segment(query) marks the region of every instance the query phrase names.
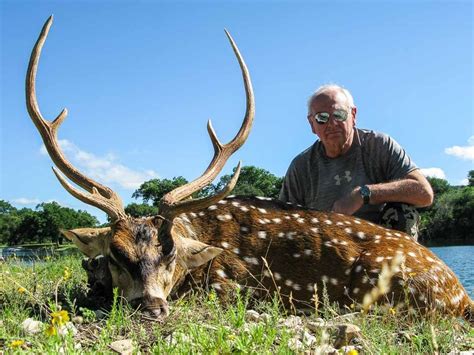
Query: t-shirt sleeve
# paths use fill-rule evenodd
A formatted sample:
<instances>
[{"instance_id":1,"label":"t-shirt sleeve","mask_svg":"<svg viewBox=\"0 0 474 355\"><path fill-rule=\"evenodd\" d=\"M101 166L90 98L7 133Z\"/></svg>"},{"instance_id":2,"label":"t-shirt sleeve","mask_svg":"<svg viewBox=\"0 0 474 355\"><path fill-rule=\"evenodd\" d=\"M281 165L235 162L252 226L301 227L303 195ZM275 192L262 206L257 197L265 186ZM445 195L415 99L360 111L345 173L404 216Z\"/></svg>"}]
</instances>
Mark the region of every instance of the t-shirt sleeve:
<instances>
[{"instance_id":1,"label":"t-shirt sleeve","mask_svg":"<svg viewBox=\"0 0 474 355\"><path fill-rule=\"evenodd\" d=\"M403 148L392 138L387 135L381 135L377 141L382 145L380 151L381 152L379 162L386 180L387 181L391 181L404 178L409 173L418 168Z\"/></svg>"},{"instance_id":2,"label":"t-shirt sleeve","mask_svg":"<svg viewBox=\"0 0 474 355\"><path fill-rule=\"evenodd\" d=\"M279 200L286 202L290 202L296 204L302 204L301 188L300 183L298 177L299 176L298 171L297 164L296 160L293 160L288 169L283 181L282 187L280 191Z\"/></svg>"}]
</instances>

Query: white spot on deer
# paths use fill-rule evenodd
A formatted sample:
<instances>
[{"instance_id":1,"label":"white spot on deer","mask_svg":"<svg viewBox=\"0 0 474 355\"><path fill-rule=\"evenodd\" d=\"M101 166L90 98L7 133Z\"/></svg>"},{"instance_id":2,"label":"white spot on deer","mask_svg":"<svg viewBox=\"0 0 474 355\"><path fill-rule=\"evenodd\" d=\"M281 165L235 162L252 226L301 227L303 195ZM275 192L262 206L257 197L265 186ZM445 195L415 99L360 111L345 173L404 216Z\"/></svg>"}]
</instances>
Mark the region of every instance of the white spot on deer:
<instances>
[{"instance_id":1,"label":"white spot on deer","mask_svg":"<svg viewBox=\"0 0 474 355\"><path fill-rule=\"evenodd\" d=\"M232 199L236 197L235 195L230 195L225 198L229 199Z\"/></svg>"},{"instance_id":2,"label":"white spot on deer","mask_svg":"<svg viewBox=\"0 0 474 355\"><path fill-rule=\"evenodd\" d=\"M263 275L266 277L270 277L271 276L269 271L268 270L264 270Z\"/></svg>"},{"instance_id":3,"label":"white spot on deer","mask_svg":"<svg viewBox=\"0 0 474 355\"><path fill-rule=\"evenodd\" d=\"M425 301L426 299L426 297L422 294L420 294L418 298L420 302L421 301Z\"/></svg>"},{"instance_id":4,"label":"white spot on deer","mask_svg":"<svg viewBox=\"0 0 474 355\"><path fill-rule=\"evenodd\" d=\"M388 236L392 236L392 233L387 231L386 234Z\"/></svg>"},{"instance_id":5,"label":"white spot on deer","mask_svg":"<svg viewBox=\"0 0 474 355\"><path fill-rule=\"evenodd\" d=\"M298 253L294 253L293 256L295 258L300 258L301 256L302 255Z\"/></svg>"},{"instance_id":6,"label":"white spot on deer","mask_svg":"<svg viewBox=\"0 0 474 355\"><path fill-rule=\"evenodd\" d=\"M355 257L349 257L349 259L348 257L349 261L352 261L350 262L355 261Z\"/></svg>"},{"instance_id":7,"label":"white spot on deer","mask_svg":"<svg viewBox=\"0 0 474 355\"><path fill-rule=\"evenodd\" d=\"M360 289L356 287L356 288L353 289L352 293L354 294L358 294L360 290Z\"/></svg>"},{"instance_id":8,"label":"white spot on deer","mask_svg":"<svg viewBox=\"0 0 474 355\"><path fill-rule=\"evenodd\" d=\"M284 217L285 219L290 220L290 216L286 215Z\"/></svg>"},{"instance_id":9,"label":"white spot on deer","mask_svg":"<svg viewBox=\"0 0 474 355\"><path fill-rule=\"evenodd\" d=\"M291 215L296 219L300 217L300 215L296 213Z\"/></svg>"},{"instance_id":10,"label":"white spot on deer","mask_svg":"<svg viewBox=\"0 0 474 355\"><path fill-rule=\"evenodd\" d=\"M239 248L235 248L231 251L233 251L233 253L238 254L240 254L240 252Z\"/></svg>"},{"instance_id":11,"label":"white spot on deer","mask_svg":"<svg viewBox=\"0 0 474 355\"><path fill-rule=\"evenodd\" d=\"M372 273L379 273L380 271L380 269L375 268L369 271Z\"/></svg>"},{"instance_id":12,"label":"white spot on deer","mask_svg":"<svg viewBox=\"0 0 474 355\"><path fill-rule=\"evenodd\" d=\"M359 224L361 224L360 220L354 220L354 223Z\"/></svg>"},{"instance_id":13,"label":"white spot on deer","mask_svg":"<svg viewBox=\"0 0 474 355\"><path fill-rule=\"evenodd\" d=\"M314 284L310 283L308 283L306 287L306 290L310 292L313 292L314 290Z\"/></svg>"},{"instance_id":14,"label":"white spot on deer","mask_svg":"<svg viewBox=\"0 0 474 355\"><path fill-rule=\"evenodd\" d=\"M362 266L361 265L357 265L355 269L355 272L360 272L362 270Z\"/></svg>"},{"instance_id":15,"label":"white spot on deer","mask_svg":"<svg viewBox=\"0 0 474 355\"><path fill-rule=\"evenodd\" d=\"M338 242L338 239L334 238L330 241L334 243L334 244L338 244L339 240Z\"/></svg>"},{"instance_id":16,"label":"white spot on deer","mask_svg":"<svg viewBox=\"0 0 474 355\"><path fill-rule=\"evenodd\" d=\"M375 240L374 242L375 244L379 244L380 242L380 240Z\"/></svg>"},{"instance_id":17,"label":"white spot on deer","mask_svg":"<svg viewBox=\"0 0 474 355\"><path fill-rule=\"evenodd\" d=\"M407 236L405 236L403 237L407 240L411 240L411 238Z\"/></svg>"},{"instance_id":18,"label":"white spot on deer","mask_svg":"<svg viewBox=\"0 0 474 355\"><path fill-rule=\"evenodd\" d=\"M267 213L266 209L262 208L258 208L258 211L265 214L266 213Z\"/></svg>"},{"instance_id":19,"label":"white spot on deer","mask_svg":"<svg viewBox=\"0 0 474 355\"><path fill-rule=\"evenodd\" d=\"M347 220L343 222L346 223L344 224L351 225L351 221Z\"/></svg>"},{"instance_id":20,"label":"white spot on deer","mask_svg":"<svg viewBox=\"0 0 474 355\"><path fill-rule=\"evenodd\" d=\"M258 234L258 238L262 239L266 239L267 233L264 231L258 231L257 236Z\"/></svg>"},{"instance_id":21,"label":"white spot on deer","mask_svg":"<svg viewBox=\"0 0 474 355\"><path fill-rule=\"evenodd\" d=\"M272 198L259 196L256 196L256 198L260 200L264 200L268 201L272 200Z\"/></svg>"},{"instance_id":22,"label":"white spot on deer","mask_svg":"<svg viewBox=\"0 0 474 355\"><path fill-rule=\"evenodd\" d=\"M297 291L301 290L301 286L299 284L295 283L292 285L292 288L296 291Z\"/></svg>"},{"instance_id":23,"label":"white spot on deer","mask_svg":"<svg viewBox=\"0 0 474 355\"><path fill-rule=\"evenodd\" d=\"M408 255L415 258L417 255L413 252L408 252Z\"/></svg>"},{"instance_id":24,"label":"white spot on deer","mask_svg":"<svg viewBox=\"0 0 474 355\"><path fill-rule=\"evenodd\" d=\"M283 221L279 218L274 218L271 220L275 223L279 224Z\"/></svg>"},{"instance_id":25,"label":"white spot on deer","mask_svg":"<svg viewBox=\"0 0 474 355\"><path fill-rule=\"evenodd\" d=\"M201 217L205 216L205 213L201 211L202 212L200 212L197 214Z\"/></svg>"},{"instance_id":26,"label":"white spot on deer","mask_svg":"<svg viewBox=\"0 0 474 355\"><path fill-rule=\"evenodd\" d=\"M189 219L185 213L184 213L180 215L180 218L184 221L188 223L191 223L190 219Z\"/></svg>"},{"instance_id":27,"label":"white spot on deer","mask_svg":"<svg viewBox=\"0 0 474 355\"><path fill-rule=\"evenodd\" d=\"M221 269L217 269L216 272L217 275L222 278L226 278L228 277L225 272L225 271Z\"/></svg>"},{"instance_id":28,"label":"white spot on deer","mask_svg":"<svg viewBox=\"0 0 474 355\"><path fill-rule=\"evenodd\" d=\"M316 234L320 233L319 232L319 229L317 228L313 228L309 229L312 230L310 231Z\"/></svg>"},{"instance_id":29,"label":"white spot on deer","mask_svg":"<svg viewBox=\"0 0 474 355\"><path fill-rule=\"evenodd\" d=\"M284 284L289 287L293 284L293 281L290 279L286 279L288 280L285 280Z\"/></svg>"},{"instance_id":30,"label":"white spot on deer","mask_svg":"<svg viewBox=\"0 0 474 355\"><path fill-rule=\"evenodd\" d=\"M343 240L344 241L340 241L340 244L343 245L348 245L348 242Z\"/></svg>"},{"instance_id":31,"label":"white spot on deer","mask_svg":"<svg viewBox=\"0 0 474 355\"><path fill-rule=\"evenodd\" d=\"M312 251L311 249L305 249L304 252L304 254L308 256L311 255Z\"/></svg>"},{"instance_id":32,"label":"white spot on deer","mask_svg":"<svg viewBox=\"0 0 474 355\"><path fill-rule=\"evenodd\" d=\"M319 220L317 218L313 217L312 219L311 217L311 223L315 224L319 223Z\"/></svg>"},{"instance_id":33,"label":"white spot on deer","mask_svg":"<svg viewBox=\"0 0 474 355\"><path fill-rule=\"evenodd\" d=\"M298 217L297 222L301 224L305 222L305 219L303 218L299 218Z\"/></svg>"},{"instance_id":34,"label":"white spot on deer","mask_svg":"<svg viewBox=\"0 0 474 355\"><path fill-rule=\"evenodd\" d=\"M226 214L222 215L217 215L216 218L221 221L228 221L232 220L232 216L229 214Z\"/></svg>"},{"instance_id":35,"label":"white spot on deer","mask_svg":"<svg viewBox=\"0 0 474 355\"><path fill-rule=\"evenodd\" d=\"M280 232L277 234L279 235L277 236L281 238L285 236L285 233L284 232Z\"/></svg>"},{"instance_id":36,"label":"white spot on deer","mask_svg":"<svg viewBox=\"0 0 474 355\"><path fill-rule=\"evenodd\" d=\"M383 261L385 258L382 256L380 256L376 258L375 261L379 263Z\"/></svg>"},{"instance_id":37,"label":"white spot on deer","mask_svg":"<svg viewBox=\"0 0 474 355\"><path fill-rule=\"evenodd\" d=\"M333 245L330 243L332 242L326 241L325 240L324 245L328 247L332 247Z\"/></svg>"},{"instance_id":38,"label":"white spot on deer","mask_svg":"<svg viewBox=\"0 0 474 355\"><path fill-rule=\"evenodd\" d=\"M251 210L252 209L256 209L257 208L253 205L250 205Z\"/></svg>"},{"instance_id":39,"label":"white spot on deer","mask_svg":"<svg viewBox=\"0 0 474 355\"><path fill-rule=\"evenodd\" d=\"M193 212L190 213L191 218L196 218L197 216L197 214Z\"/></svg>"},{"instance_id":40,"label":"white spot on deer","mask_svg":"<svg viewBox=\"0 0 474 355\"><path fill-rule=\"evenodd\" d=\"M236 207L239 207L240 205L241 204L237 201L232 201L231 204Z\"/></svg>"},{"instance_id":41,"label":"white spot on deer","mask_svg":"<svg viewBox=\"0 0 474 355\"><path fill-rule=\"evenodd\" d=\"M361 231L357 232L356 234L358 238L364 240L366 237L365 233Z\"/></svg>"},{"instance_id":42,"label":"white spot on deer","mask_svg":"<svg viewBox=\"0 0 474 355\"><path fill-rule=\"evenodd\" d=\"M213 283L212 282L211 287L217 290L221 290L222 289L221 284L222 283Z\"/></svg>"},{"instance_id":43,"label":"white spot on deer","mask_svg":"<svg viewBox=\"0 0 474 355\"><path fill-rule=\"evenodd\" d=\"M345 228L344 231L349 234L353 233L352 232L352 229L350 228Z\"/></svg>"},{"instance_id":44,"label":"white spot on deer","mask_svg":"<svg viewBox=\"0 0 474 355\"><path fill-rule=\"evenodd\" d=\"M218 201L218 204L223 204L221 205L227 204L227 201L225 200L222 200Z\"/></svg>"},{"instance_id":45,"label":"white spot on deer","mask_svg":"<svg viewBox=\"0 0 474 355\"><path fill-rule=\"evenodd\" d=\"M321 280L323 283L327 283L329 279L328 276L324 275L322 275L321 278Z\"/></svg>"},{"instance_id":46,"label":"white spot on deer","mask_svg":"<svg viewBox=\"0 0 474 355\"><path fill-rule=\"evenodd\" d=\"M257 222L261 224L266 224L266 221L263 219L259 219L261 218L257 219Z\"/></svg>"},{"instance_id":47,"label":"white spot on deer","mask_svg":"<svg viewBox=\"0 0 474 355\"><path fill-rule=\"evenodd\" d=\"M216 210L218 207L216 205L212 205L208 207L208 210Z\"/></svg>"},{"instance_id":48,"label":"white spot on deer","mask_svg":"<svg viewBox=\"0 0 474 355\"><path fill-rule=\"evenodd\" d=\"M230 244L224 241L222 242L221 243L222 247L226 249L229 248L230 245L228 245Z\"/></svg>"},{"instance_id":49,"label":"white spot on deer","mask_svg":"<svg viewBox=\"0 0 474 355\"><path fill-rule=\"evenodd\" d=\"M278 281L278 280L282 280L280 279L282 278L280 273L276 272L274 274L273 272L274 279Z\"/></svg>"},{"instance_id":50,"label":"white spot on deer","mask_svg":"<svg viewBox=\"0 0 474 355\"><path fill-rule=\"evenodd\" d=\"M250 262L248 262L254 265L259 265L259 261L258 259L254 257L250 257Z\"/></svg>"},{"instance_id":51,"label":"white spot on deer","mask_svg":"<svg viewBox=\"0 0 474 355\"><path fill-rule=\"evenodd\" d=\"M249 230L249 228L245 226L241 226L240 229L241 232L248 232Z\"/></svg>"},{"instance_id":52,"label":"white spot on deer","mask_svg":"<svg viewBox=\"0 0 474 355\"><path fill-rule=\"evenodd\" d=\"M375 224L371 222L369 222L367 223L371 226L375 226Z\"/></svg>"},{"instance_id":53,"label":"white spot on deer","mask_svg":"<svg viewBox=\"0 0 474 355\"><path fill-rule=\"evenodd\" d=\"M333 224L333 222L332 221L328 219L329 220L326 220L323 222L329 225Z\"/></svg>"},{"instance_id":54,"label":"white spot on deer","mask_svg":"<svg viewBox=\"0 0 474 355\"><path fill-rule=\"evenodd\" d=\"M365 274L362 278L361 282L365 284L369 281L369 279Z\"/></svg>"},{"instance_id":55,"label":"white spot on deer","mask_svg":"<svg viewBox=\"0 0 474 355\"><path fill-rule=\"evenodd\" d=\"M331 284L336 285L338 284L338 279L334 278L331 278L330 281Z\"/></svg>"},{"instance_id":56,"label":"white spot on deer","mask_svg":"<svg viewBox=\"0 0 474 355\"><path fill-rule=\"evenodd\" d=\"M249 210L246 206L242 206L241 205L240 210L244 212L248 212Z\"/></svg>"},{"instance_id":57,"label":"white spot on deer","mask_svg":"<svg viewBox=\"0 0 474 355\"><path fill-rule=\"evenodd\" d=\"M434 262L435 260L428 256L427 255L426 260L429 262Z\"/></svg>"},{"instance_id":58,"label":"white spot on deer","mask_svg":"<svg viewBox=\"0 0 474 355\"><path fill-rule=\"evenodd\" d=\"M374 238L376 240L380 240L381 238L381 236L379 235L375 235Z\"/></svg>"},{"instance_id":59,"label":"white spot on deer","mask_svg":"<svg viewBox=\"0 0 474 355\"><path fill-rule=\"evenodd\" d=\"M344 275L349 275L351 273L351 269L346 269L344 273L346 274Z\"/></svg>"},{"instance_id":60,"label":"white spot on deer","mask_svg":"<svg viewBox=\"0 0 474 355\"><path fill-rule=\"evenodd\" d=\"M369 256L372 254L369 252L365 252L364 255Z\"/></svg>"},{"instance_id":61,"label":"white spot on deer","mask_svg":"<svg viewBox=\"0 0 474 355\"><path fill-rule=\"evenodd\" d=\"M335 224L338 226L341 226L345 224L339 221Z\"/></svg>"},{"instance_id":62,"label":"white spot on deer","mask_svg":"<svg viewBox=\"0 0 474 355\"><path fill-rule=\"evenodd\" d=\"M398 232L394 233L395 236L399 237L403 236L399 233Z\"/></svg>"}]
</instances>

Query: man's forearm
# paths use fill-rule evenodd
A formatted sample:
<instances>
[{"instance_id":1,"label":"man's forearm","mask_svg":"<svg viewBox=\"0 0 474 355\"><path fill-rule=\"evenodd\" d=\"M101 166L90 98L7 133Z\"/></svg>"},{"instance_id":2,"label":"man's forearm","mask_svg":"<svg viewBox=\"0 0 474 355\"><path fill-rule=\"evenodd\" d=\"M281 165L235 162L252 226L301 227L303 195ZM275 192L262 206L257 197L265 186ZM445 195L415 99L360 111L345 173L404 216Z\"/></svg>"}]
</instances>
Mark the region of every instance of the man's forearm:
<instances>
[{"instance_id":1,"label":"man's forearm","mask_svg":"<svg viewBox=\"0 0 474 355\"><path fill-rule=\"evenodd\" d=\"M423 207L431 205L433 201L433 192L429 183L418 171L409 174L406 178L391 182L368 185L371 191L370 204L379 204L387 202L400 202L410 204L419 207Z\"/></svg>"}]
</instances>

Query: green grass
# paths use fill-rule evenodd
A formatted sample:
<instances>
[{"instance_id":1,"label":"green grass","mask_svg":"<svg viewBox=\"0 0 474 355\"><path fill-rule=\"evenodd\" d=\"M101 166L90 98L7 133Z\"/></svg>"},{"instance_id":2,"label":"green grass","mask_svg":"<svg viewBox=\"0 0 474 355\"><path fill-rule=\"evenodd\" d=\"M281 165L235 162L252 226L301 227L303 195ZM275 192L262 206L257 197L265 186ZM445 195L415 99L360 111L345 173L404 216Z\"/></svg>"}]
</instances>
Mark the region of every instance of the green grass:
<instances>
[{"instance_id":1,"label":"green grass","mask_svg":"<svg viewBox=\"0 0 474 355\"><path fill-rule=\"evenodd\" d=\"M292 316L281 308L277 298L263 302L251 302L244 292L237 294L232 304L222 305L215 293L199 291L171 303L171 315L162 322L153 322L146 319L116 293L112 304L102 317L86 307L86 276L81 267L80 257L71 255L51 259L28 266L12 259L0 264L0 351L56 354L62 350L68 353L115 353L110 346L114 341L128 339L132 341L134 352L162 354L217 353L287 354L295 352L292 339L301 335L305 331L315 337L311 344L305 343L300 351L315 349L326 344L333 345L336 337L336 327L322 327L310 331L306 324L322 316L318 321L332 326L348 322L359 327L362 331L351 343L359 353L411 354L416 353L444 353L472 349L474 345L474 332L463 320L434 316L424 317L397 313L393 310L377 307L369 314L339 310L325 299L317 314L301 316L301 327L282 326L283 321ZM46 331L51 324L51 312L66 310L76 329L78 334L49 335ZM43 329L37 334L24 334L21 324L27 317L43 322ZM265 315L264 320L250 321L246 315L249 308Z\"/></svg>"}]
</instances>

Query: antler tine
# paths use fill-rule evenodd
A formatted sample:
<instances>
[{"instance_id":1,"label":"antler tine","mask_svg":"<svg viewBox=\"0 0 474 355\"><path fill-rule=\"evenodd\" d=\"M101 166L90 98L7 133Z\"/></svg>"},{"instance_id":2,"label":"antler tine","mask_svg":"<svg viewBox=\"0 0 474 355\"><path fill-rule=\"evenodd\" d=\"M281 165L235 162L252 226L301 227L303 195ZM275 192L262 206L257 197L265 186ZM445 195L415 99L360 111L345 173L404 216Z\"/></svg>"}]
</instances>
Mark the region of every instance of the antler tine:
<instances>
[{"instance_id":1,"label":"antler tine","mask_svg":"<svg viewBox=\"0 0 474 355\"><path fill-rule=\"evenodd\" d=\"M161 205L162 213L167 213L171 215L176 215L181 212L199 206L200 208L213 203L218 199L222 199L230 193L233 187L229 188L233 180L236 184L240 169L239 167L231 181L220 193L210 198L195 200L184 201L178 204L178 202L203 188L213 181L222 169L229 157L244 144L250 132L253 122L255 111L255 104L253 90L249 72L237 46L229 33L225 30L227 36L240 65L243 78L246 96L246 112L241 127L235 137L228 144L221 144L218 139L209 119L207 129L214 148L214 155L209 165L206 170L200 177L189 183L175 189L164 196L161 201Z\"/></svg>"},{"instance_id":2,"label":"antler tine","mask_svg":"<svg viewBox=\"0 0 474 355\"><path fill-rule=\"evenodd\" d=\"M26 77L26 85L25 85L27 109L32 120L41 135L44 144L53 162L58 168L63 173L72 181L90 193L88 195L73 188L65 188L75 197L89 204L91 204L101 209L114 218L125 214L120 197L109 188L89 178L76 169L64 156L59 146L57 139L57 131L60 125L67 116L67 109L63 109L59 115L51 122L42 117L36 97L36 75L42 48L45 42L54 17L50 16L43 27L31 54ZM64 179L59 178L62 185L71 187L71 184L63 185ZM105 207L104 200L109 200L106 204L109 207Z\"/></svg>"}]
</instances>

